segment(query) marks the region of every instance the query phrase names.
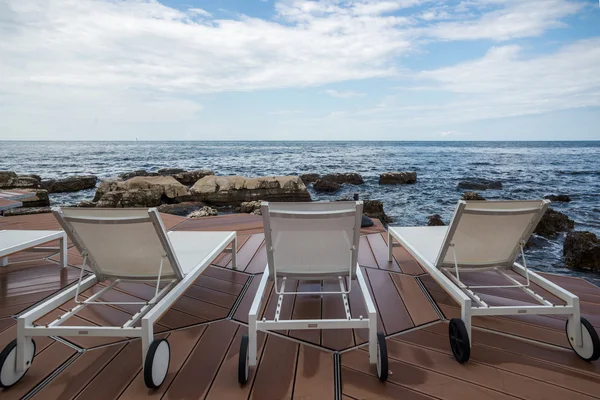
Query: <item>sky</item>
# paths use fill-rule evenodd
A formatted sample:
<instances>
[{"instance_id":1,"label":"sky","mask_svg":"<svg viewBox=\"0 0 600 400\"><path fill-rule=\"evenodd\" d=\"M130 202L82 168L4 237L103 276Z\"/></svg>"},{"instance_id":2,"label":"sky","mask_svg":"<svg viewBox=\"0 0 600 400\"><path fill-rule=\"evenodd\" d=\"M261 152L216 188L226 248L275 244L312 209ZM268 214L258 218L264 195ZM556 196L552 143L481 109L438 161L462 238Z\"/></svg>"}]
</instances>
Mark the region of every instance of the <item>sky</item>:
<instances>
[{"instance_id":1,"label":"sky","mask_svg":"<svg viewBox=\"0 0 600 400\"><path fill-rule=\"evenodd\" d=\"M0 140L235 140L600 140L600 4L596 0L151 0L0 0Z\"/></svg>"}]
</instances>

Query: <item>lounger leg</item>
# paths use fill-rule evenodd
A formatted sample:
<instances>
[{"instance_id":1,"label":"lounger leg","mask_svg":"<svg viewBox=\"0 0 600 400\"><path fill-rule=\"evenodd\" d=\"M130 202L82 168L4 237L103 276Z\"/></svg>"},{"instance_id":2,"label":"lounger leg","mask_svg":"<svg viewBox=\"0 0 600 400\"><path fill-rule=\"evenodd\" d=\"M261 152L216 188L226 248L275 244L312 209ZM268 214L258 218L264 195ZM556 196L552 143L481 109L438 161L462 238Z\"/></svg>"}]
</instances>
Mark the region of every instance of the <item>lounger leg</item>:
<instances>
[{"instance_id":1,"label":"lounger leg","mask_svg":"<svg viewBox=\"0 0 600 400\"><path fill-rule=\"evenodd\" d=\"M8 264L8 256L4 257L1 257L0 260L0 266L7 266Z\"/></svg>"},{"instance_id":2,"label":"lounger leg","mask_svg":"<svg viewBox=\"0 0 600 400\"><path fill-rule=\"evenodd\" d=\"M376 313L369 313L369 360L371 364L377 364L377 317Z\"/></svg>"},{"instance_id":3,"label":"lounger leg","mask_svg":"<svg viewBox=\"0 0 600 400\"><path fill-rule=\"evenodd\" d=\"M250 316L249 321L248 329L249 349L249 366L256 366L257 362L257 335L256 316Z\"/></svg>"},{"instance_id":4,"label":"lounger leg","mask_svg":"<svg viewBox=\"0 0 600 400\"><path fill-rule=\"evenodd\" d=\"M470 347L472 343L471 334L471 302L469 301L464 303L463 302L461 309L461 318L465 325L468 334L469 342Z\"/></svg>"},{"instance_id":5,"label":"lounger leg","mask_svg":"<svg viewBox=\"0 0 600 400\"><path fill-rule=\"evenodd\" d=\"M237 237L238 236L234 237L232 244L232 268L235 269L237 268Z\"/></svg>"},{"instance_id":6,"label":"lounger leg","mask_svg":"<svg viewBox=\"0 0 600 400\"><path fill-rule=\"evenodd\" d=\"M62 236L64 237L60 239L60 260L62 268L67 266L67 243L66 236Z\"/></svg>"},{"instance_id":7,"label":"lounger leg","mask_svg":"<svg viewBox=\"0 0 600 400\"><path fill-rule=\"evenodd\" d=\"M568 334L570 339L572 336L575 340L575 345L581 347L583 344L581 319L579 303L579 298L573 298L573 306L574 312L569 318L568 324L569 330Z\"/></svg>"},{"instance_id":8,"label":"lounger leg","mask_svg":"<svg viewBox=\"0 0 600 400\"><path fill-rule=\"evenodd\" d=\"M27 369L26 350L25 345L27 339L24 334L25 322L23 319L18 319L17 324L17 335L16 358L16 369L19 373Z\"/></svg>"},{"instance_id":9,"label":"lounger leg","mask_svg":"<svg viewBox=\"0 0 600 400\"><path fill-rule=\"evenodd\" d=\"M153 324L147 319L142 319L142 365L144 365L147 354L150 346L154 339L153 334Z\"/></svg>"},{"instance_id":10,"label":"lounger leg","mask_svg":"<svg viewBox=\"0 0 600 400\"><path fill-rule=\"evenodd\" d=\"M392 262L393 258L393 237L389 231L388 232L388 262Z\"/></svg>"}]
</instances>

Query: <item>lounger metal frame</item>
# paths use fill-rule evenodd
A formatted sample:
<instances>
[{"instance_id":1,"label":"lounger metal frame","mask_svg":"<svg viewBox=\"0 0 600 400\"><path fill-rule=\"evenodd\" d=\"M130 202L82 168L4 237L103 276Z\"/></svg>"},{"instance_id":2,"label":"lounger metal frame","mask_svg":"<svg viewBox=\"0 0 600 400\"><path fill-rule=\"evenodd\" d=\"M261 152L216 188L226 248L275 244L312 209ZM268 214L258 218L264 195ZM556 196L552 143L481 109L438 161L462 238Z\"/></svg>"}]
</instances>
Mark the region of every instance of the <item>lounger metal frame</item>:
<instances>
[{"instance_id":1,"label":"lounger metal frame","mask_svg":"<svg viewBox=\"0 0 600 400\"><path fill-rule=\"evenodd\" d=\"M435 281L461 306L461 317L467 329L470 345L471 341L471 316L526 315L530 314L539 315L569 315L569 329L568 336L574 340L576 346L582 346L582 331L580 322L580 313L579 298L573 294L531 270L527 268L524 255L522 249L525 243L521 242L520 247L523 264L515 262L507 266L498 266L492 265L476 268L462 267L455 263L455 267L440 267L448 249L453 251L452 237L462 214L484 214L501 213L512 214L537 212L538 216L532 222L523 237L529 238L549 205L549 201L545 200L540 207L533 209L509 210L496 211L492 210L465 209L466 205L465 201L460 201L443 244L441 252L438 256L437 265L431 263L413 247L409 241L397 234L392 229L388 229L388 259L392 262L393 239L397 240L426 270ZM496 306L490 306L475 293L472 289L491 288L508 288L519 288L534 299L540 305ZM460 271L466 271L470 273L490 270L494 271L506 279L511 284L503 285L469 286L460 281ZM530 283L534 283L565 302L565 305L555 305L531 289ZM526 283L522 284L504 271L512 271L525 279ZM516 257L517 251L512 258Z\"/></svg>"},{"instance_id":2,"label":"lounger metal frame","mask_svg":"<svg viewBox=\"0 0 600 400\"><path fill-rule=\"evenodd\" d=\"M78 219L64 216L59 208L53 208L53 213L65 231L70 232L72 241L84 257L79 279L76 285L69 287L18 317L17 324L17 370L22 371L27 368L25 346L27 337L44 336L88 336L142 338L142 364L143 366L150 345L154 339L153 325L180 297L220 253L225 251L232 253L232 263L235 269L236 261L237 238L234 231L204 259L210 261L199 265L184 276L170 243L158 212L155 208L148 210L148 217L134 217L112 218L105 220L98 218L89 218L88 222L103 224L152 222L166 252L162 259L157 261L157 278L136 278L130 279L106 277L96 268L91 255L86 253L84 244L71 226L69 221ZM139 311L121 326L60 326L69 318L91 305L126 305L137 304L141 306ZM156 282L155 294L152 299L142 302L103 302L94 301L112 289L120 282ZM71 299L75 300L77 305L48 324L40 326L32 324L38 319ZM78 294L106 279L110 281L109 285L83 301L78 301ZM162 263L164 258L168 258L177 277L165 280L161 276ZM87 277L82 276L87 265L94 274ZM166 285L160 288L161 284L167 281ZM134 326L141 320L141 326Z\"/></svg>"},{"instance_id":3,"label":"lounger metal frame","mask_svg":"<svg viewBox=\"0 0 600 400\"><path fill-rule=\"evenodd\" d=\"M377 324L376 309L361 270L357 262L358 248L360 237L362 202L357 202L356 210L351 212L357 216L354 228L352 265L356 268L350 267L347 276L334 275L324 276L316 274L312 276L303 276L298 278L309 280L337 280L340 290L323 292L319 291L294 292L285 291L287 276L282 277L279 286L273 254L274 249L267 248L268 263L265 269L249 312L249 366L255 366L257 362L257 331L269 332L273 330L356 329L365 328L369 330L369 359L372 364L377 363ZM324 294L339 294L343 301L346 319L280 319L282 303L285 295L321 295ZM352 318L347 295L350 293L351 283L354 277L357 279L368 313L367 317ZM271 279L274 283L274 290L278 297L274 320L265 319L257 320L258 316L266 290L267 283ZM267 202L262 202L261 209L263 216L276 213L280 216L287 213L292 218L314 217L348 213L348 211L303 211L299 212L269 211L269 206ZM264 218L264 226L266 243L272 243L270 223L268 218ZM270 275L270 269L269 265L273 266L273 276Z\"/></svg>"}]
</instances>

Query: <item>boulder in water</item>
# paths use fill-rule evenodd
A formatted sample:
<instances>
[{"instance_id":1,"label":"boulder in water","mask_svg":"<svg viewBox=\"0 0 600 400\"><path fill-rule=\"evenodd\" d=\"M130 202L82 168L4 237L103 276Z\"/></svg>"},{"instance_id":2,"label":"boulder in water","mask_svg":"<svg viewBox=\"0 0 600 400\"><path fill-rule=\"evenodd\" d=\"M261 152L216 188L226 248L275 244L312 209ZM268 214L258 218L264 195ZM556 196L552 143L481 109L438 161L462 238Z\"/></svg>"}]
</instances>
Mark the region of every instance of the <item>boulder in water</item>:
<instances>
[{"instance_id":1,"label":"boulder in water","mask_svg":"<svg viewBox=\"0 0 600 400\"><path fill-rule=\"evenodd\" d=\"M382 202L378 200L363 200L363 214L371 218L375 218L379 219L382 223L387 224L393 221L393 218L387 215L384 210L384 206Z\"/></svg>"},{"instance_id":2,"label":"boulder in water","mask_svg":"<svg viewBox=\"0 0 600 400\"><path fill-rule=\"evenodd\" d=\"M14 172L10 171L0 171L0 189L38 189L42 186L38 175L18 175Z\"/></svg>"},{"instance_id":3,"label":"boulder in water","mask_svg":"<svg viewBox=\"0 0 600 400\"><path fill-rule=\"evenodd\" d=\"M307 174L302 174L299 176L305 185L312 183L316 181L320 178L320 175L315 173L309 173Z\"/></svg>"},{"instance_id":4,"label":"boulder in water","mask_svg":"<svg viewBox=\"0 0 600 400\"><path fill-rule=\"evenodd\" d=\"M301 179L297 176L279 176L250 178L239 176L218 176L210 175L198 180L191 189L191 193L196 200L215 205L238 205L243 202L260 200L271 201L311 201L310 195Z\"/></svg>"},{"instance_id":5,"label":"boulder in water","mask_svg":"<svg viewBox=\"0 0 600 400\"><path fill-rule=\"evenodd\" d=\"M191 213L200 209L206 205L201 202L181 202L183 203L167 204L163 204L157 207L158 211L162 213L176 215L185 217Z\"/></svg>"},{"instance_id":6,"label":"boulder in water","mask_svg":"<svg viewBox=\"0 0 600 400\"><path fill-rule=\"evenodd\" d=\"M354 172L350 173L333 173L324 175L321 179L325 181L333 182L339 184L350 184L357 185L364 184L364 180L360 174Z\"/></svg>"},{"instance_id":7,"label":"boulder in water","mask_svg":"<svg viewBox=\"0 0 600 400\"><path fill-rule=\"evenodd\" d=\"M97 177L94 175L81 175L79 176L75 176L59 179L50 179L41 181L41 187L45 189L50 193L71 192L75 192L87 189L95 188L97 181Z\"/></svg>"},{"instance_id":8,"label":"boulder in water","mask_svg":"<svg viewBox=\"0 0 600 400\"><path fill-rule=\"evenodd\" d=\"M404 171L406 172L387 172L380 174L379 180L379 184L413 184L417 182L417 173L413 171L408 171L410 172Z\"/></svg>"},{"instance_id":9,"label":"boulder in water","mask_svg":"<svg viewBox=\"0 0 600 400\"><path fill-rule=\"evenodd\" d=\"M322 179L318 179L318 180L314 182L313 187L314 190L318 192L323 192L332 193L338 191L341 187L341 185L335 182L330 181Z\"/></svg>"},{"instance_id":10,"label":"boulder in water","mask_svg":"<svg viewBox=\"0 0 600 400\"><path fill-rule=\"evenodd\" d=\"M566 237L564 243L563 252L566 266L573 269L584 269L600 271L600 240L594 233L585 231L577 231L573 232L569 232Z\"/></svg>"},{"instance_id":11,"label":"boulder in water","mask_svg":"<svg viewBox=\"0 0 600 400\"><path fill-rule=\"evenodd\" d=\"M205 206L200 209L189 214L188 217L193 219L211 216L216 216L218 215L218 211L214 208L207 206Z\"/></svg>"},{"instance_id":12,"label":"boulder in water","mask_svg":"<svg viewBox=\"0 0 600 400\"><path fill-rule=\"evenodd\" d=\"M130 172L122 173L118 175L120 179L127 180L137 176L159 176L159 174L155 172L149 172L145 170L138 170Z\"/></svg>"},{"instance_id":13,"label":"boulder in water","mask_svg":"<svg viewBox=\"0 0 600 400\"><path fill-rule=\"evenodd\" d=\"M457 184L458 189L471 190L498 190L503 188L502 182L476 178L477 179L472 179L461 181Z\"/></svg>"},{"instance_id":14,"label":"boulder in water","mask_svg":"<svg viewBox=\"0 0 600 400\"><path fill-rule=\"evenodd\" d=\"M446 226L441 217L439 214L435 214L428 217L428 226Z\"/></svg>"},{"instance_id":15,"label":"boulder in water","mask_svg":"<svg viewBox=\"0 0 600 400\"><path fill-rule=\"evenodd\" d=\"M564 194L561 194L557 195L548 195L543 198L553 201L551 202L570 202L571 200L569 196Z\"/></svg>"},{"instance_id":16,"label":"boulder in water","mask_svg":"<svg viewBox=\"0 0 600 400\"><path fill-rule=\"evenodd\" d=\"M486 200L485 198L476 192L468 191L470 192L464 192L461 199L464 200Z\"/></svg>"},{"instance_id":17,"label":"boulder in water","mask_svg":"<svg viewBox=\"0 0 600 400\"><path fill-rule=\"evenodd\" d=\"M546 212L541 219L534 231L534 233L542 236L549 237L555 236L558 233L572 230L574 227L574 221L570 219L564 214L555 210L548 208Z\"/></svg>"}]
</instances>

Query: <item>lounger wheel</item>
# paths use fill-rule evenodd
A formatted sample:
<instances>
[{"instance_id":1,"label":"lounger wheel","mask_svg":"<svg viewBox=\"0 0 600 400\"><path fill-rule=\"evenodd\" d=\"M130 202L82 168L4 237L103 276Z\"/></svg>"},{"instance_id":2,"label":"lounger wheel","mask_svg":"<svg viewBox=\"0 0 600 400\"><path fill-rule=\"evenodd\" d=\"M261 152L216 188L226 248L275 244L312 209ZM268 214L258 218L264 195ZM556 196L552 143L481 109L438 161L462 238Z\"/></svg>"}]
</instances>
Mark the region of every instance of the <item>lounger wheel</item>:
<instances>
[{"instance_id":1,"label":"lounger wheel","mask_svg":"<svg viewBox=\"0 0 600 400\"><path fill-rule=\"evenodd\" d=\"M26 368L22 371L17 371L16 364L16 354L17 340L15 339L6 346L0 354L0 388L9 388L15 384L25 375L32 363L36 350L36 345L33 339L27 339L25 350L26 354Z\"/></svg>"},{"instance_id":2,"label":"lounger wheel","mask_svg":"<svg viewBox=\"0 0 600 400\"><path fill-rule=\"evenodd\" d=\"M582 317L581 319L582 341L582 346L575 346L575 339L569 335L569 319L566 323L566 332L571 347L576 354L585 361L594 361L600 359L600 340L598 335L594 328L589 321Z\"/></svg>"},{"instance_id":3,"label":"lounger wheel","mask_svg":"<svg viewBox=\"0 0 600 400\"><path fill-rule=\"evenodd\" d=\"M470 341L466 327L462 319L454 318L450 320L449 329L449 336L451 348L455 359L462 364L467 362L470 357Z\"/></svg>"},{"instance_id":4,"label":"lounger wheel","mask_svg":"<svg viewBox=\"0 0 600 400\"><path fill-rule=\"evenodd\" d=\"M388 377L388 371L389 373L388 364L388 358L387 347L385 339L385 335L381 332L377 332L377 375L380 381L386 381Z\"/></svg>"},{"instance_id":5,"label":"lounger wheel","mask_svg":"<svg viewBox=\"0 0 600 400\"><path fill-rule=\"evenodd\" d=\"M243 335L241 339L240 350L239 355L238 376L238 380L240 384L244 384L248 381L249 371L249 339L248 335Z\"/></svg>"},{"instance_id":6,"label":"lounger wheel","mask_svg":"<svg viewBox=\"0 0 600 400\"><path fill-rule=\"evenodd\" d=\"M147 353L144 365L144 380L147 387L151 389L159 388L164 381L168 372L170 360L170 347L168 341L165 339L159 339L152 342Z\"/></svg>"}]
</instances>

